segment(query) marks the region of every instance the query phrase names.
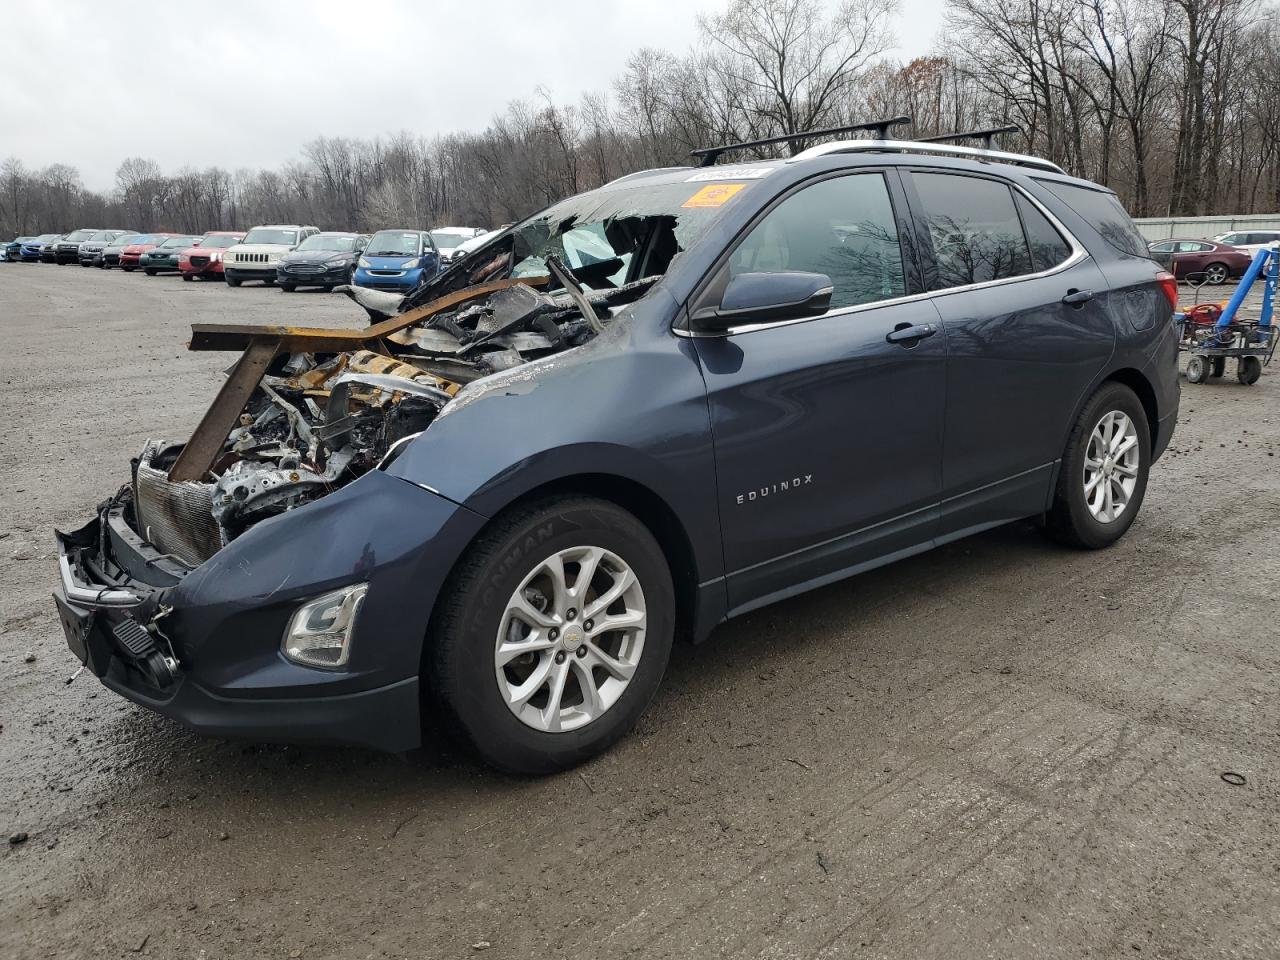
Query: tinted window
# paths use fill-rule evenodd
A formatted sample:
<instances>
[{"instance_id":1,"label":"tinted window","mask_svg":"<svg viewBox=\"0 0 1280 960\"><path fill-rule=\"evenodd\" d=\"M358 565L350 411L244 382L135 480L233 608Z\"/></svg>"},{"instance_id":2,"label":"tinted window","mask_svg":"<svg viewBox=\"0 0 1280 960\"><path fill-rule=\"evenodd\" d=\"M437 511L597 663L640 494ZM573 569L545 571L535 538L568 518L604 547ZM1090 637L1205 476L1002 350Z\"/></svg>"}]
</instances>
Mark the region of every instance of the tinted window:
<instances>
[{"instance_id":1,"label":"tinted window","mask_svg":"<svg viewBox=\"0 0 1280 960\"><path fill-rule=\"evenodd\" d=\"M1071 254L1071 246L1038 208L1023 196L1015 192L1015 200L1022 219L1031 254L1032 264L1035 271L1047 270L1067 260Z\"/></svg>"},{"instance_id":2,"label":"tinted window","mask_svg":"<svg viewBox=\"0 0 1280 960\"><path fill-rule=\"evenodd\" d=\"M1250 233L1246 242L1250 244L1269 244L1280 238L1280 234L1269 232L1261 233Z\"/></svg>"},{"instance_id":3,"label":"tinted window","mask_svg":"<svg viewBox=\"0 0 1280 960\"><path fill-rule=\"evenodd\" d=\"M1068 205L1083 219L1093 226L1107 243L1120 253L1149 259L1149 253L1144 239L1113 193L1057 182L1040 180L1040 184Z\"/></svg>"},{"instance_id":4,"label":"tinted window","mask_svg":"<svg viewBox=\"0 0 1280 960\"><path fill-rule=\"evenodd\" d=\"M881 174L862 174L832 178L805 188L785 199L759 222L729 259L730 276L751 272L801 271L825 274L833 281L832 309L899 297L906 293L902 254L887 187Z\"/></svg>"},{"instance_id":5,"label":"tinted window","mask_svg":"<svg viewBox=\"0 0 1280 960\"><path fill-rule=\"evenodd\" d=\"M996 181L945 174L915 173L912 177L922 201L938 266L940 288L948 288L1017 276L1033 272L1030 253L1010 188Z\"/></svg>"}]
</instances>

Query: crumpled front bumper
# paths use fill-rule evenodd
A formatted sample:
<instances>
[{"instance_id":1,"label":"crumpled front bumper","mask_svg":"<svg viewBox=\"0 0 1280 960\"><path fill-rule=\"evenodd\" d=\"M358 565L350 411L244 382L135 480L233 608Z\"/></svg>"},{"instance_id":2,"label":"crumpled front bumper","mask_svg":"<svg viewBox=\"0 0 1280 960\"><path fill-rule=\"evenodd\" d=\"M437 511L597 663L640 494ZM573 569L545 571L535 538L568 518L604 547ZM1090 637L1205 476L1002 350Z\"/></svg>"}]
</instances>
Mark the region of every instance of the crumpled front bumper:
<instances>
[{"instance_id":1,"label":"crumpled front bumper","mask_svg":"<svg viewBox=\"0 0 1280 960\"><path fill-rule=\"evenodd\" d=\"M428 619L438 591L458 555L485 521L478 515L406 481L375 470L322 499L257 525L198 567L191 568L161 554L131 529L120 501L107 501L95 519L71 534L58 533L60 582L54 596L70 649L110 690L206 734L245 737L264 741L345 744L398 752L420 745L419 672ZM356 581L369 583L347 666L337 671L305 667L286 659L279 647L291 613L305 600ZM150 642L153 656L139 653Z\"/></svg>"}]
</instances>

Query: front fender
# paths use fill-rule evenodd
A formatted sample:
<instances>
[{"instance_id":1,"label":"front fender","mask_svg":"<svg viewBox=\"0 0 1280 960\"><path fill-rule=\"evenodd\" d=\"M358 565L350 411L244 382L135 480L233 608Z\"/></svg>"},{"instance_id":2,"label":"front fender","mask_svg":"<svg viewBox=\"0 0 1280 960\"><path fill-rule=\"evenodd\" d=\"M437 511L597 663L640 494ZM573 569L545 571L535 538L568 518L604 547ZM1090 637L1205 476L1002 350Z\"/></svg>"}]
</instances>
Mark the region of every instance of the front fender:
<instances>
[{"instance_id":1,"label":"front fender","mask_svg":"<svg viewBox=\"0 0 1280 960\"><path fill-rule=\"evenodd\" d=\"M642 316L633 315L628 323L618 323L586 345L474 383L389 466L389 471L411 482L423 485L487 518L539 486L586 475L624 478L643 486L664 501L681 523L692 548L700 582L723 575L709 417L702 375L694 352L668 329L649 331Z\"/></svg>"}]
</instances>

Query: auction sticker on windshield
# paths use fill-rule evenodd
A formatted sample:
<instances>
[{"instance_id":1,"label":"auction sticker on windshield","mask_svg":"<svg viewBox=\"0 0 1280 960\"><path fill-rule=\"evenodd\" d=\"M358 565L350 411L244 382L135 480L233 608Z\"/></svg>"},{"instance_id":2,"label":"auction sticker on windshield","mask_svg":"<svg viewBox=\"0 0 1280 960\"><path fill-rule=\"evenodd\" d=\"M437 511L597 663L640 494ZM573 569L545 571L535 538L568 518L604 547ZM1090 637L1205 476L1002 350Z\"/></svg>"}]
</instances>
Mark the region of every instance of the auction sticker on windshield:
<instances>
[{"instance_id":1,"label":"auction sticker on windshield","mask_svg":"<svg viewBox=\"0 0 1280 960\"><path fill-rule=\"evenodd\" d=\"M772 172L774 168L770 167L726 167L710 171L696 173L687 178L685 182L695 182L729 180L745 180L760 179Z\"/></svg>"},{"instance_id":2,"label":"auction sticker on windshield","mask_svg":"<svg viewBox=\"0 0 1280 960\"><path fill-rule=\"evenodd\" d=\"M721 206L737 193L745 188L746 184L726 184L710 184L700 189L681 206L685 208L713 208Z\"/></svg>"}]
</instances>

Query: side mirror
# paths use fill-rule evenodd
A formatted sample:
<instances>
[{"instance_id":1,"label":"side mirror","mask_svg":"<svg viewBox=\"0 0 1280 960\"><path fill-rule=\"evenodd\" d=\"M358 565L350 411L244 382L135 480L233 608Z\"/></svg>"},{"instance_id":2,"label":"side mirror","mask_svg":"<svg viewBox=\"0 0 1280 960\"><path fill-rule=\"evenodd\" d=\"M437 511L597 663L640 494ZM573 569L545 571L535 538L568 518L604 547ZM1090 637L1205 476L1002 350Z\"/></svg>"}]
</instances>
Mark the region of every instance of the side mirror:
<instances>
[{"instance_id":1,"label":"side mirror","mask_svg":"<svg viewBox=\"0 0 1280 960\"><path fill-rule=\"evenodd\" d=\"M695 327L701 331L722 332L741 325L818 317L829 311L834 282L827 275L807 272L788 271L784 272L744 273L732 278L726 286L719 306L698 310L692 318Z\"/></svg>"}]
</instances>

